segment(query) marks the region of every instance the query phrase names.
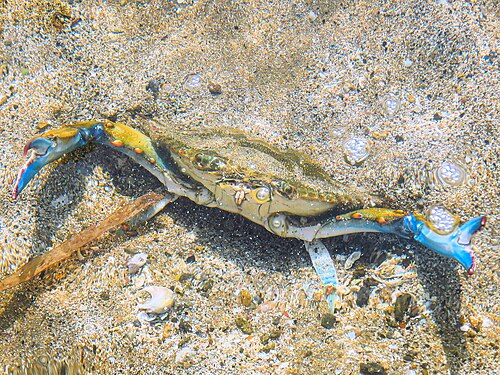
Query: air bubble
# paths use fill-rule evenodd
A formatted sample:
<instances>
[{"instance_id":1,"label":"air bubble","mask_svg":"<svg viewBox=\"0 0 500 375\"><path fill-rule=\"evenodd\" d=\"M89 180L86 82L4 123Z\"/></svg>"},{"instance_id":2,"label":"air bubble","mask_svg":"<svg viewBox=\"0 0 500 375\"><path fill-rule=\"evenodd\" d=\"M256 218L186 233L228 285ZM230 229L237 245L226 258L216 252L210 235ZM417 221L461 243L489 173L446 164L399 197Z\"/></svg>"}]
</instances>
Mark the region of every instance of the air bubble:
<instances>
[{"instance_id":1,"label":"air bubble","mask_svg":"<svg viewBox=\"0 0 500 375\"><path fill-rule=\"evenodd\" d=\"M371 143L367 139L360 137L355 137L350 139L344 143L344 157L347 163L355 166L359 165L367 159L370 154Z\"/></svg>"},{"instance_id":2,"label":"air bubble","mask_svg":"<svg viewBox=\"0 0 500 375\"><path fill-rule=\"evenodd\" d=\"M456 222L457 224L457 219L447 210L439 206L434 206L428 210L427 216L427 220L431 223L437 231L444 233L450 233L454 229Z\"/></svg>"},{"instance_id":3,"label":"air bubble","mask_svg":"<svg viewBox=\"0 0 500 375\"><path fill-rule=\"evenodd\" d=\"M401 104L400 100L397 96L393 94L389 94L389 95L383 97L382 100L382 107L386 115L391 117L395 115L399 110L401 106Z\"/></svg>"},{"instance_id":4,"label":"air bubble","mask_svg":"<svg viewBox=\"0 0 500 375\"><path fill-rule=\"evenodd\" d=\"M330 136L334 138L341 138L344 134L346 131L346 129L344 127L340 126L333 126L329 128L329 130Z\"/></svg>"},{"instance_id":5,"label":"air bubble","mask_svg":"<svg viewBox=\"0 0 500 375\"><path fill-rule=\"evenodd\" d=\"M194 90L199 88L202 83L202 77L196 74L189 74L185 76L183 83L183 88L189 90Z\"/></svg>"},{"instance_id":6,"label":"air bubble","mask_svg":"<svg viewBox=\"0 0 500 375\"><path fill-rule=\"evenodd\" d=\"M468 175L465 169L461 165L448 161L441 163L436 172L437 179L444 185L451 186L458 186L463 184L466 180Z\"/></svg>"}]
</instances>

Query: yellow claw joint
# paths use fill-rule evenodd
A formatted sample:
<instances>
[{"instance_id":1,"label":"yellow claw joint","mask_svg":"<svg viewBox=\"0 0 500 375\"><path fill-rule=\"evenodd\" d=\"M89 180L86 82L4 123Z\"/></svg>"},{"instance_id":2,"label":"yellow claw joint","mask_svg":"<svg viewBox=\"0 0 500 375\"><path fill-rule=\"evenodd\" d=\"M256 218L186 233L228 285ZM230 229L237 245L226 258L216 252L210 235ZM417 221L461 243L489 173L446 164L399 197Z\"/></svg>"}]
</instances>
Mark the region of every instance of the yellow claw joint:
<instances>
[{"instance_id":1,"label":"yellow claw joint","mask_svg":"<svg viewBox=\"0 0 500 375\"><path fill-rule=\"evenodd\" d=\"M157 164L157 166L164 169L152 143L150 139L140 132L122 123L105 120L103 121L97 121L79 122L64 126L67 128L73 128L89 130L94 129L97 127L102 127L102 134L99 139L95 139L100 143L104 143L107 141L111 146L127 149L122 151L133 157L133 156L125 150L129 150L138 155L142 155L143 158L153 164Z\"/></svg>"}]
</instances>

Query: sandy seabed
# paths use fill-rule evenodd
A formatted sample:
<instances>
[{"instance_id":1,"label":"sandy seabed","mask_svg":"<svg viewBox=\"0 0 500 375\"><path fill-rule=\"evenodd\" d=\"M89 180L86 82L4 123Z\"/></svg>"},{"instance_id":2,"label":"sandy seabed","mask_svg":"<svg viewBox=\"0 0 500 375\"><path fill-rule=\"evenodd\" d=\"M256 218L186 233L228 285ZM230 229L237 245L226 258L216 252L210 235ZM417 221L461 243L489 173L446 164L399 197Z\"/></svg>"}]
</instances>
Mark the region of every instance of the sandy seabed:
<instances>
[{"instance_id":1,"label":"sandy seabed","mask_svg":"<svg viewBox=\"0 0 500 375\"><path fill-rule=\"evenodd\" d=\"M131 235L110 234L90 245L94 251L83 260L70 260L31 282L0 294L0 370L10 373L183 374L500 374L499 140L500 98L500 6L497 1L247 1L48 1L0 0L0 273L4 277L31 258L101 220L117 207L151 190L161 191L160 183L126 157L102 147L87 147L41 172L16 202L11 200L11 188L23 159L22 150L29 138L65 123L94 119L113 119L141 128L148 117L179 127L236 128L275 145L304 152L344 185L381 196L395 208L422 211L439 203L465 220L486 213L489 224L474 237L479 262L476 274L470 277L452 261L440 257L414 243L389 236L361 235L325 241L338 265L344 296L335 322L324 322L328 308L321 296L321 286L301 242L281 239L237 216L202 207L181 198ZM139 291L146 284L166 286L175 290L175 304L165 318L146 325L137 319ZM129 277L125 262L139 250L148 254L147 270ZM357 166L346 162L352 140L369 148L369 156ZM395 320L395 300L409 293L412 303L402 319ZM353 267L345 270L344 260L356 250L363 254ZM459 170L458 181L443 174Z\"/></svg>"}]
</instances>

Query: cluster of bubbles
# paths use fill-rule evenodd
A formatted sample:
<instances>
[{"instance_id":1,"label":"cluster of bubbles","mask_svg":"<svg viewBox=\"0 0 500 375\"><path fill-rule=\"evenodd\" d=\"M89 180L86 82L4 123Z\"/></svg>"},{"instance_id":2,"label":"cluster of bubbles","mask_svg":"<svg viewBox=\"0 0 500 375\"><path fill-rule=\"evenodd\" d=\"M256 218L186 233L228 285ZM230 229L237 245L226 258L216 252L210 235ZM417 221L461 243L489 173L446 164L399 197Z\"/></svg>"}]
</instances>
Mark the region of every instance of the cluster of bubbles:
<instances>
[{"instance_id":1,"label":"cluster of bubbles","mask_svg":"<svg viewBox=\"0 0 500 375\"><path fill-rule=\"evenodd\" d=\"M448 187L455 187L463 185L467 180L469 175L467 170L465 166L461 163L455 160L447 160L449 161L444 161L437 166L426 172L425 180L429 185L431 187L438 188L439 186Z\"/></svg>"},{"instance_id":2,"label":"cluster of bubbles","mask_svg":"<svg viewBox=\"0 0 500 375\"><path fill-rule=\"evenodd\" d=\"M449 161L445 161L437 168L436 173L436 177L438 181L442 184L446 186L457 186L461 185L466 181L467 177L467 173L464 167L456 163Z\"/></svg>"},{"instance_id":3,"label":"cluster of bubbles","mask_svg":"<svg viewBox=\"0 0 500 375\"><path fill-rule=\"evenodd\" d=\"M445 233L450 233L453 229L456 223L456 219L450 212L443 208L439 206L434 206L429 209L427 213L427 220L432 223L433 226L439 231Z\"/></svg>"},{"instance_id":4,"label":"cluster of bubbles","mask_svg":"<svg viewBox=\"0 0 500 375\"><path fill-rule=\"evenodd\" d=\"M367 159L370 154L371 142L364 138L360 137L354 137L347 140L344 144L344 157L347 163L355 166L359 165Z\"/></svg>"},{"instance_id":5,"label":"cluster of bubbles","mask_svg":"<svg viewBox=\"0 0 500 375\"><path fill-rule=\"evenodd\" d=\"M201 85L203 81L200 75L196 74L189 74L185 76L183 83L183 88L189 90L193 90L197 89Z\"/></svg>"},{"instance_id":6,"label":"cluster of bubbles","mask_svg":"<svg viewBox=\"0 0 500 375\"><path fill-rule=\"evenodd\" d=\"M387 116L391 117L395 115L399 110L401 106L401 102L399 98L395 95L394 94L390 94L385 96L382 98L382 106L383 110Z\"/></svg>"}]
</instances>

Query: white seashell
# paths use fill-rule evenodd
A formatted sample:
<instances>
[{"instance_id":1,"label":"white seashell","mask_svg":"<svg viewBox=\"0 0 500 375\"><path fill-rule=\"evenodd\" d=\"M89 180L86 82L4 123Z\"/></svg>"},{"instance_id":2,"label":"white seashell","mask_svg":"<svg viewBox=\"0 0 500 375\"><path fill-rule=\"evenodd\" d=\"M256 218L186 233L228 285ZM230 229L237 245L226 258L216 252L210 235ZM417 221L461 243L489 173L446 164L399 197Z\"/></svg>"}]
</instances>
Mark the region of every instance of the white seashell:
<instances>
[{"instance_id":1,"label":"white seashell","mask_svg":"<svg viewBox=\"0 0 500 375\"><path fill-rule=\"evenodd\" d=\"M356 261L360 259L361 255L362 255L360 251L356 251L352 253L347 259L344 266L346 270L351 268Z\"/></svg>"},{"instance_id":2,"label":"white seashell","mask_svg":"<svg viewBox=\"0 0 500 375\"><path fill-rule=\"evenodd\" d=\"M471 328L469 325L469 324L465 324L461 326L460 329L460 330L464 332L467 332L472 329Z\"/></svg>"},{"instance_id":3,"label":"white seashell","mask_svg":"<svg viewBox=\"0 0 500 375\"><path fill-rule=\"evenodd\" d=\"M493 324L493 323L489 318L485 317L483 320L482 324L482 328L487 328L492 326Z\"/></svg>"},{"instance_id":4,"label":"white seashell","mask_svg":"<svg viewBox=\"0 0 500 375\"><path fill-rule=\"evenodd\" d=\"M356 333L353 331L350 331L346 332L347 339L348 337L350 340L354 340L356 337Z\"/></svg>"},{"instance_id":5,"label":"white seashell","mask_svg":"<svg viewBox=\"0 0 500 375\"><path fill-rule=\"evenodd\" d=\"M132 275L137 273L141 267L145 265L147 260L147 254L143 253L136 253L132 258L128 260L127 264L128 268L128 273Z\"/></svg>"},{"instance_id":6,"label":"white seashell","mask_svg":"<svg viewBox=\"0 0 500 375\"><path fill-rule=\"evenodd\" d=\"M149 323L156 319L156 315L151 315L144 311L140 311L136 316L139 321L144 324L145 323Z\"/></svg>"},{"instance_id":7,"label":"white seashell","mask_svg":"<svg viewBox=\"0 0 500 375\"><path fill-rule=\"evenodd\" d=\"M137 291L143 288L146 283L146 277L142 272L141 274L134 278L134 285Z\"/></svg>"},{"instance_id":8,"label":"white seashell","mask_svg":"<svg viewBox=\"0 0 500 375\"><path fill-rule=\"evenodd\" d=\"M148 265L145 265L142 270L142 274L144 274L146 282L149 284L151 284L153 281L152 275L148 267Z\"/></svg>"},{"instance_id":9,"label":"white seashell","mask_svg":"<svg viewBox=\"0 0 500 375\"><path fill-rule=\"evenodd\" d=\"M151 298L138 306L139 310L143 310L150 314L162 314L166 313L169 308L173 305L174 301L174 292L168 288L164 287L154 286L149 286L141 290L141 292L146 292L150 294Z\"/></svg>"},{"instance_id":10,"label":"white seashell","mask_svg":"<svg viewBox=\"0 0 500 375\"><path fill-rule=\"evenodd\" d=\"M184 347L176 353L175 358L175 363L180 364L184 363L189 362L194 355L195 355L195 351L192 348L188 347Z\"/></svg>"}]
</instances>

